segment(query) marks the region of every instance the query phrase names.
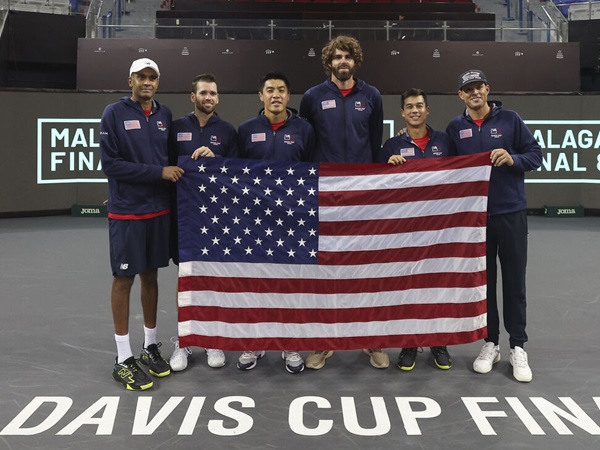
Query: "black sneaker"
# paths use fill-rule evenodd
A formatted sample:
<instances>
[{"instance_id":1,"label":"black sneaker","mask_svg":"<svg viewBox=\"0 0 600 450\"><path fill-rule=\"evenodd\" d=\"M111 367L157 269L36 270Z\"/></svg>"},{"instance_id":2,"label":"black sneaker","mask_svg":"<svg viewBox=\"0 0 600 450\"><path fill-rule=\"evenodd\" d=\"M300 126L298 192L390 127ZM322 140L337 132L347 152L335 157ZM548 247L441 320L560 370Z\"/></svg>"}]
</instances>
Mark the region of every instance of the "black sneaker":
<instances>
[{"instance_id":1,"label":"black sneaker","mask_svg":"<svg viewBox=\"0 0 600 450\"><path fill-rule=\"evenodd\" d=\"M171 369L168 363L160 354L159 347L163 344L159 343L157 344L152 344L142 350L141 356L139 361L143 364L149 367L149 373L157 377L164 377L170 375Z\"/></svg>"},{"instance_id":2,"label":"black sneaker","mask_svg":"<svg viewBox=\"0 0 600 450\"><path fill-rule=\"evenodd\" d=\"M446 370L450 369L452 366L452 361L446 346L439 346L437 347L432 347L430 348L433 355L436 366L441 369Z\"/></svg>"},{"instance_id":3,"label":"black sneaker","mask_svg":"<svg viewBox=\"0 0 600 450\"><path fill-rule=\"evenodd\" d=\"M398 360L397 365L400 369L405 371L409 371L413 370L416 364L416 360L418 348L403 348L400 353Z\"/></svg>"},{"instance_id":4,"label":"black sneaker","mask_svg":"<svg viewBox=\"0 0 600 450\"><path fill-rule=\"evenodd\" d=\"M133 356L120 363L115 362L113 373L113 378L117 381L121 382L127 390L145 390L150 388L153 386L153 382L149 378L144 371L141 370Z\"/></svg>"}]
</instances>

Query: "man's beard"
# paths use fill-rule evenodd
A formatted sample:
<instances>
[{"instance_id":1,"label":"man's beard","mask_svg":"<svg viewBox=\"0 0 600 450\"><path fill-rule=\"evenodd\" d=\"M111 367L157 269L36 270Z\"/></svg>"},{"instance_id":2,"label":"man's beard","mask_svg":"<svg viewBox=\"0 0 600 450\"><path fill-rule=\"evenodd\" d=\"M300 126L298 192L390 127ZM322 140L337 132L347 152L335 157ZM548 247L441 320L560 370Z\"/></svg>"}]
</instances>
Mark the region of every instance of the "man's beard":
<instances>
[{"instance_id":1,"label":"man's beard","mask_svg":"<svg viewBox=\"0 0 600 450\"><path fill-rule=\"evenodd\" d=\"M344 75L340 75L339 68L335 68L337 69L332 69L333 74L336 79L343 82L349 80L353 77L354 72L354 68L348 68L346 73Z\"/></svg>"}]
</instances>

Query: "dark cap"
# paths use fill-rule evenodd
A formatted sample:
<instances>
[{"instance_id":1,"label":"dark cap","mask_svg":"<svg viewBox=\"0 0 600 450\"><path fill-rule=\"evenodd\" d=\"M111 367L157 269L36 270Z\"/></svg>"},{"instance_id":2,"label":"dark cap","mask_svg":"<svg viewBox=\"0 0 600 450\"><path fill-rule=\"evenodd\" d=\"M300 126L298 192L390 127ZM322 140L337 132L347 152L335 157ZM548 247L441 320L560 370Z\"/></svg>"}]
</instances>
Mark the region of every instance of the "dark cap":
<instances>
[{"instance_id":1,"label":"dark cap","mask_svg":"<svg viewBox=\"0 0 600 450\"><path fill-rule=\"evenodd\" d=\"M459 91L466 85L473 82L482 82L487 84L487 80L485 74L480 70L474 69L470 69L460 75L459 80Z\"/></svg>"}]
</instances>

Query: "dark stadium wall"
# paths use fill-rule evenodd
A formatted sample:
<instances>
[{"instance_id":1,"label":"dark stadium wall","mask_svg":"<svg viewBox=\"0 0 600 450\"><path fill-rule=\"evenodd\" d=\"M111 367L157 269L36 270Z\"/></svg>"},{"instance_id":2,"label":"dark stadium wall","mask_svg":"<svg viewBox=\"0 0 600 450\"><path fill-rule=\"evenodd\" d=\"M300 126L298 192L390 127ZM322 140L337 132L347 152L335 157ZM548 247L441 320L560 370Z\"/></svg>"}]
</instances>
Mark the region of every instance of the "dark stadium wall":
<instances>
[{"instance_id":1,"label":"dark stadium wall","mask_svg":"<svg viewBox=\"0 0 600 450\"><path fill-rule=\"evenodd\" d=\"M85 37L85 16L72 16L34 13L18 11L11 11L9 15L1 37L2 49L1 63L4 69L0 87L10 87L76 89L77 46L78 38Z\"/></svg>"}]
</instances>

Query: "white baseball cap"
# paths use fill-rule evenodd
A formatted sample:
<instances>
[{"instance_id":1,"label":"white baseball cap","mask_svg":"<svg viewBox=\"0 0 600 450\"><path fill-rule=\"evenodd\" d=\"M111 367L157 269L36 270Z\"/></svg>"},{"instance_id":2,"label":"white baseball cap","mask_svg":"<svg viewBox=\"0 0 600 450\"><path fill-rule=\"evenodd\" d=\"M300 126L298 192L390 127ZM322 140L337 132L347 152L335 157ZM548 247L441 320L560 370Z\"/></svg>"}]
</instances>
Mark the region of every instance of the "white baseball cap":
<instances>
[{"instance_id":1,"label":"white baseball cap","mask_svg":"<svg viewBox=\"0 0 600 450\"><path fill-rule=\"evenodd\" d=\"M142 58L134 61L131 66L129 72L129 76L142 70L146 68L149 68L155 71L159 78L160 74L158 66L153 60L146 58Z\"/></svg>"}]
</instances>

